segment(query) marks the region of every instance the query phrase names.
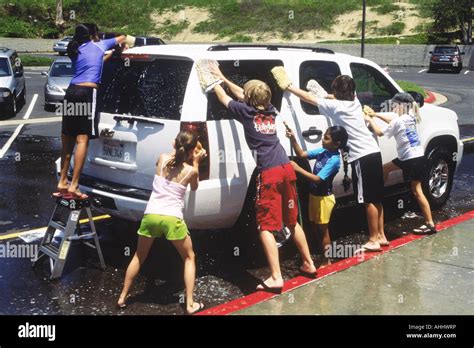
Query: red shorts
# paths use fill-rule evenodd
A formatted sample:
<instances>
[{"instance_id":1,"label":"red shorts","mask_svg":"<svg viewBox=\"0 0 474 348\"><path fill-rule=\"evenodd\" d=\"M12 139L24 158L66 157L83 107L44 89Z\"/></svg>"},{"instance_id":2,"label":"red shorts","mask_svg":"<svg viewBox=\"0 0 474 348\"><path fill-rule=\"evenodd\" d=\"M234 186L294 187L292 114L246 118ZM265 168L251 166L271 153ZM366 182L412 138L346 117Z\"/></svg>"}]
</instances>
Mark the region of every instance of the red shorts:
<instances>
[{"instance_id":1,"label":"red shorts","mask_svg":"<svg viewBox=\"0 0 474 348\"><path fill-rule=\"evenodd\" d=\"M259 231L278 231L282 229L282 222L289 228L296 226L298 215L298 203L296 187L296 174L291 164L287 164L278 166L263 170L259 174L257 178L256 220Z\"/></svg>"}]
</instances>

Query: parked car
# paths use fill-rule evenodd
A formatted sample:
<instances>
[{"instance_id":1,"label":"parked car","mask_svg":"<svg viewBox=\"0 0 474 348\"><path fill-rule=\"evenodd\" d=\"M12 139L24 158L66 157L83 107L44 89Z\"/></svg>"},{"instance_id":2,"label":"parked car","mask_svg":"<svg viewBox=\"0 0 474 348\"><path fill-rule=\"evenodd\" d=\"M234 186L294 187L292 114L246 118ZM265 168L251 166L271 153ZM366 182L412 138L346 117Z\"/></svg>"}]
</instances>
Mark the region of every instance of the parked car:
<instances>
[{"instance_id":1,"label":"parked car","mask_svg":"<svg viewBox=\"0 0 474 348\"><path fill-rule=\"evenodd\" d=\"M73 36L65 36L64 38L60 40L53 44L53 51L59 53L59 55L63 56L67 54L67 47L70 41L72 40Z\"/></svg>"},{"instance_id":2,"label":"parked car","mask_svg":"<svg viewBox=\"0 0 474 348\"><path fill-rule=\"evenodd\" d=\"M56 105L62 103L64 99L66 89L67 89L73 77L74 72L71 60L67 57L60 57L53 62L48 72L42 72L42 76L47 76L47 80L44 87L45 110L51 110Z\"/></svg>"},{"instance_id":3,"label":"parked car","mask_svg":"<svg viewBox=\"0 0 474 348\"><path fill-rule=\"evenodd\" d=\"M466 53L461 51L457 45L449 46L444 45L442 46L435 46L434 50L429 52L431 56L429 68L429 72L434 72L439 69L447 69L452 70L458 73L462 70L462 56Z\"/></svg>"},{"instance_id":4,"label":"parked car","mask_svg":"<svg viewBox=\"0 0 474 348\"><path fill-rule=\"evenodd\" d=\"M15 50L7 48L0 47L0 115L15 116L19 105L24 105L26 98L26 89L23 66Z\"/></svg>"},{"instance_id":5,"label":"parked car","mask_svg":"<svg viewBox=\"0 0 474 348\"><path fill-rule=\"evenodd\" d=\"M341 74L351 75L356 81L358 99L380 112L382 103L403 89L378 65L366 59L316 48L258 45L161 45L134 48L123 54L121 58L131 64L118 64L113 75L103 87L100 111L100 137L91 142L79 188L90 195L99 210L121 218L137 221L142 217L151 190L156 160L160 153L171 151L174 138L180 130L189 130L197 133L201 142L209 155L200 165L200 187L194 192L187 190L184 216L189 227L197 229L227 228L244 219L254 219L251 207L255 196L256 163L245 141L243 128L218 101L214 93L202 93L194 61L201 58L218 60L224 74L240 85L250 79L264 80L272 90L272 103L280 112L277 122L278 135L287 153L291 153L283 122L287 122L295 131L303 148L307 150L321 147L321 133L334 124L332 120L320 114L318 108L301 101L296 96L283 94L269 72L275 66L284 65L294 83L304 89L309 79L315 79L328 90L335 77ZM423 186L433 207L440 207L449 196L455 170L461 161L464 146L460 140L456 112L426 103L421 109L420 137L430 164ZM340 205L355 203L352 187L346 192L343 187L343 168L334 179L334 191ZM397 157L394 139L378 138L384 164ZM387 195L407 185L400 171L391 174L386 185ZM298 186L302 207L307 203L307 182L299 179ZM309 169L310 163L296 159L301 165ZM290 102L297 117L292 116Z\"/></svg>"}]
</instances>

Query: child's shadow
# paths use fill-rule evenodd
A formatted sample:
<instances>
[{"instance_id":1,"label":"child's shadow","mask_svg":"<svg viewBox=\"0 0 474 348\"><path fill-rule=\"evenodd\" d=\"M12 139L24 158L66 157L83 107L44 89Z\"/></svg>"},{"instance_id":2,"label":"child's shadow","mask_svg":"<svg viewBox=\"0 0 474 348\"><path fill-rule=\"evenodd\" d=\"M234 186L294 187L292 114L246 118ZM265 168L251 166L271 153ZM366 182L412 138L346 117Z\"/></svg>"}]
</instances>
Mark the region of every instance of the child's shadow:
<instances>
[{"instance_id":1,"label":"child's shadow","mask_svg":"<svg viewBox=\"0 0 474 348\"><path fill-rule=\"evenodd\" d=\"M131 296L128 300L128 304L137 303L144 303L162 305L167 305L179 303L183 302L184 295L180 295L184 288L183 282L179 280L171 280L158 284L153 280L149 279L147 282L144 291L136 295Z\"/></svg>"}]
</instances>

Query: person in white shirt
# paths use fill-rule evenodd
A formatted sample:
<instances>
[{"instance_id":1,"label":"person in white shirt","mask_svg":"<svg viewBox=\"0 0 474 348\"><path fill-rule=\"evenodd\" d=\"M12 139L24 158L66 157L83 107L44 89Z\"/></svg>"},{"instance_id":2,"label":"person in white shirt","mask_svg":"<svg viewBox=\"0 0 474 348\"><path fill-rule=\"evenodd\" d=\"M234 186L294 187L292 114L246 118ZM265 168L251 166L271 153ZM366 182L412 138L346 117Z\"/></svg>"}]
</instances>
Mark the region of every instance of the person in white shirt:
<instances>
[{"instance_id":1,"label":"person in white shirt","mask_svg":"<svg viewBox=\"0 0 474 348\"><path fill-rule=\"evenodd\" d=\"M411 190L419 205L425 220L425 224L413 231L416 234L431 234L436 232L429 203L423 192L421 183L426 173L427 161L417 131L417 124L420 120L419 111L419 107L411 95L407 93L397 93L388 103L390 109L397 115L392 119L386 115L375 113L369 107L365 109L365 118L376 135L381 136L394 137L396 142L397 150L397 158L390 162L384 165L384 181L386 181L390 172L402 169L404 177L404 179L411 182ZM374 122L373 117L377 117L388 124L381 128Z\"/></svg>"},{"instance_id":2,"label":"person in white shirt","mask_svg":"<svg viewBox=\"0 0 474 348\"><path fill-rule=\"evenodd\" d=\"M336 125L344 127L348 134L348 140L349 154L348 161L351 165L352 171L353 188L359 204L365 204L369 230L369 241L362 247L367 251L381 251L380 247L389 245L384 232L384 219L382 203L384 192L382 157L376 139L366 126L361 105L355 95L355 82L349 75L340 75L333 82L331 86L333 94L325 98L317 97L312 93L300 89L291 84L285 89L306 102L318 106L320 113L332 119Z\"/></svg>"}]
</instances>

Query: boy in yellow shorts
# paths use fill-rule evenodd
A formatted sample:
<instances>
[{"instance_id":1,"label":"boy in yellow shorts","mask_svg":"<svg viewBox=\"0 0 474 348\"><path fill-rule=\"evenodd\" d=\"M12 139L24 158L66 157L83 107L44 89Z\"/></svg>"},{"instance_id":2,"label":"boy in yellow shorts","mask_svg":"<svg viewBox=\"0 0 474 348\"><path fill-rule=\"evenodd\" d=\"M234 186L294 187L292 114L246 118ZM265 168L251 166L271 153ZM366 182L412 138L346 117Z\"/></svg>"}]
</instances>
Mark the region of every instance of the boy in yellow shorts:
<instances>
[{"instance_id":1,"label":"boy in yellow shorts","mask_svg":"<svg viewBox=\"0 0 474 348\"><path fill-rule=\"evenodd\" d=\"M308 151L304 151L298 143L292 130L287 127L286 135L290 139L293 146L298 157L311 160L316 160L312 173L305 170L293 161L292 164L296 172L301 174L310 181L309 212L309 217L314 233L322 232L323 260L321 267L327 266L330 262L327 251L331 244L328 226L333 208L335 204L335 199L332 189L333 180L340 168L340 155L339 150L348 152L347 145L348 135L344 127L334 126L327 129L324 135L321 148ZM346 175L345 180L347 180L347 170L348 164L344 160L344 171Z\"/></svg>"}]
</instances>

